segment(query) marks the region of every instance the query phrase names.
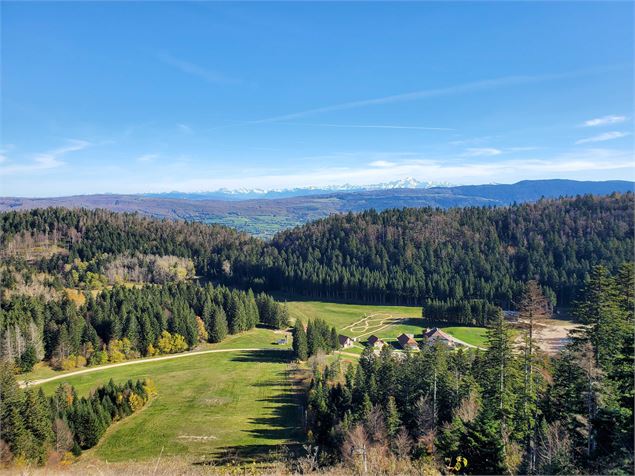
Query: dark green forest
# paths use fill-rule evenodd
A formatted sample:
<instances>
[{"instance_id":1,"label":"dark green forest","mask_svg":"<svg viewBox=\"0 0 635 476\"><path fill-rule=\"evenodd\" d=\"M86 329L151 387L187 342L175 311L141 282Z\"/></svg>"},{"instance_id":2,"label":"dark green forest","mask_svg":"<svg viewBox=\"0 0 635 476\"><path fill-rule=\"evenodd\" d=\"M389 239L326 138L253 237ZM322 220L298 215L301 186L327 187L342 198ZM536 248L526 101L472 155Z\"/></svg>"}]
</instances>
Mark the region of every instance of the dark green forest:
<instances>
[{"instance_id":1,"label":"dark green forest","mask_svg":"<svg viewBox=\"0 0 635 476\"><path fill-rule=\"evenodd\" d=\"M119 286L103 290L95 296L88 292L85 305L79 306L67 298L45 301L38 297L16 296L2 300L0 310L0 356L15 362L25 371L29 371L38 360L47 359L55 368L66 369L87 365L95 365L143 356L184 351L200 342L220 342L228 334L235 334L252 328L259 324L283 328L289 323L286 308L266 295L209 285L201 286L195 283L181 283L131 288Z\"/></svg>"},{"instance_id":2,"label":"dark green forest","mask_svg":"<svg viewBox=\"0 0 635 476\"><path fill-rule=\"evenodd\" d=\"M506 309L514 309L525 281L537 278L547 296L554 304L569 305L595 265L603 264L613 271L623 262L633 260L634 210L632 193L604 197L584 196L497 208L461 208L445 210L426 208L363 212L358 214L336 215L276 235L271 243L263 261L250 276L262 276L267 286L319 298L332 298L365 302L422 305L428 300L451 301L482 299Z\"/></svg>"},{"instance_id":3,"label":"dark green forest","mask_svg":"<svg viewBox=\"0 0 635 476\"><path fill-rule=\"evenodd\" d=\"M552 358L540 352L532 338L532 328L547 305L537 285L530 283L525 287L520 311L527 320L521 347L514 346L508 325L500 313L487 332L488 346L486 351L464 350L452 351L442 344L424 345L419 353L397 354L386 345L378 355L369 348L362 356L358 365L350 365L342 377L337 363L315 371L308 394L309 439L324 452L323 458L332 464L345 461L362 471L362 460L376 473L416 473L416 463L421 461L447 474L633 474L634 330L635 281L633 264L623 266L613 275L602 265L593 269L576 306L576 314L584 326L560 354Z\"/></svg>"},{"instance_id":4,"label":"dark green forest","mask_svg":"<svg viewBox=\"0 0 635 476\"><path fill-rule=\"evenodd\" d=\"M336 215L279 233L268 243L221 226L153 220L130 214L116 214L104 211L51 209L1 213L2 245L7 257L27 235L33 243L56 242L67 252L67 256L57 254L44 260L50 270L77 257L86 263L125 253L140 253L148 255L171 255L192 260L197 274L220 283L270 292L279 291L319 298L375 303L422 305L430 301L451 303L480 300L508 309L514 309L525 281L536 278L553 305L569 306L594 265L602 264L614 272L621 263L633 260L634 200L632 192L607 196L584 196L493 208L459 208L446 210L425 208L362 212L357 214Z\"/></svg>"},{"instance_id":5,"label":"dark green forest","mask_svg":"<svg viewBox=\"0 0 635 476\"><path fill-rule=\"evenodd\" d=\"M62 455L70 451L77 457L84 449L94 447L110 425L125 418L143 407L156 393L153 382L149 380L133 382L129 380L121 385L115 384L112 380L106 385L94 389L88 397L78 397L74 387L67 384L60 385L53 396L47 398L41 388L37 391L32 388L20 389L12 369L6 362L0 362L0 400L3 404L0 408L0 423L2 430L2 464L13 461L19 464L31 463L45 464L52 450Z\"/></svg>"}]
</instances>

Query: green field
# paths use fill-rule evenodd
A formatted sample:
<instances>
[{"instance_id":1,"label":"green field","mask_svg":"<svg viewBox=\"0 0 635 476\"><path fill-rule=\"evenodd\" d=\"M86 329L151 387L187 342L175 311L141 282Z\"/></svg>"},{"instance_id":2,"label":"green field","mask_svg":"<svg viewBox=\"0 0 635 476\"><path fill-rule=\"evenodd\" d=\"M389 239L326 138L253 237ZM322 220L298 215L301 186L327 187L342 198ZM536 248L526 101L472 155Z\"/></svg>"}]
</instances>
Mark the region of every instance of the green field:
<instances>
[{"instance_id":1,"label":"green field","mask_svg":"<svg viewBox=\"0 0 635 476\"><path fill-rule=\"evenodd\" d=\"M262 459L277 445L296 442L300 435L301 409L296 388L293 384L292 354L287 347L270 345L276 335L270 330L256 329L235 338L233 344L223 343L225 347L251 347L257 343L266 344L271 348L259 351L241 351L225 353L196 355L163 361L148 360L138 364L101 370L43 384L44 390L50 395L61 382L73 384L81 396L112 378L116 381L151 377L156 383L158 395L146 408L111 427L97 446L89 451L87 456L110 461L143 460L163 456L180 455L195 463L237 458L241 460Z\"/></svg>"},{"instance_id":2,"label":"green field","mask_svg":"<svg viewBox=\"0 0 635 476\"><path fill-rule=\"evenodd\" d=\"M479 347L487 347L486 333L486 329L478 327L444 327L443 330L454 337L467 343Z\"/></svg>"},{"instance_id":3,"label":"green field","mask_svg":"<svg viewBox=\"0 0 635 476\"><path fill-rule=\"evenodd\" d=\"M220 343L216 344L201 344L192 351L220 349L241 348L291 348L291 338L289 337L289 345L283 346L276 345L275 341L285 336L283 332L275 332L271 330L263 328L257 328L243 333L235 335L230 335ZM54 370L44 362L36 364L32 372L18 376L20 380L30 381L47 378L73 372L80 369L76 369L69 371L58 371ZM151 362L152 358L143 359Z\"/></svg>"},{"instance_id":4,"label":"green field","mask_svg":"<svg viewBox=\"0 0 635 476\"><path fill-rule=\"evenodd\" d=\"M334 326L342 333L351 337L358 337L361 344L370 336L374 334L390 343L395 343L396 337L403 333L415 334L415 338L421 338L425 322L421 315L421 307L345 304L339 303L315 301L288 301L288 306L291 319L301 319L304 323L310 319L319 318L323 319L330 325ZM476 327L458 327L454 326L441 328L448 333L469 344L481 347L485 344L485 329ZM360 349L352 348L345 351L352 353L361 353Z\"/></svg>"}]
</instances>

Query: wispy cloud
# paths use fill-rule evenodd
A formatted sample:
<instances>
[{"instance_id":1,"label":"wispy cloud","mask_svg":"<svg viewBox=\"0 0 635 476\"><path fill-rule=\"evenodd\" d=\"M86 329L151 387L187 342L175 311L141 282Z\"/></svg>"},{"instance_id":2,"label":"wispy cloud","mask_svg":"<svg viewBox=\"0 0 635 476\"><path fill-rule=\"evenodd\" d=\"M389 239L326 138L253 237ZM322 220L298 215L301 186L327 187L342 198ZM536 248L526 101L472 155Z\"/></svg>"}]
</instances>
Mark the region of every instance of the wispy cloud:
<instances>
[{"instance_id":1,"label":"wispy cloud","mask_svg":"<svg viewBox=\"0 0 635 476\"><path fill-rule=\"evenodd\" d=\"M65 162L60 159L67 154L82 150L92 145L90 142L82 140L73 140L68 141L67 145L47 152L36 154L30 162L25 164L10 164L0 168L0 175L6 175L22 173L27 173L56 168L65 165ZM10 162L6 156L2 162Z\"/></svg>"},{"instance_id":2,"label":"wispy cloud","mask_svg":"<svg viewBox=\"0 0 635 476\"><path fill-rule=\"evenodd\" d=\"M610 131L594 136L582 139L575 142L577 144L593 143L598 142L602 142L616 139L628 136L630 134L626 132L614 131Z\"/></svg>"},{"instance_id":3,"label":"wispy cloud","mask_svg":"<svg viewBox=\"0 0 635 476\"><path fill-rule=\"evenodd\" d=\"M145 154L140 156L135 160L142 162L149 162L154 160L159 157L158 156L157 154Z\"/></svg>"},{"instance_id":4,"label":"wispy cloud","mask_svg":"<svg viewBox=\"0 0 635 476\"><path fill-rule=\"evenodd\" d=\"M377 160L369 163L370 167L378 167L382 168L391 167L398 165L394 162L383 160Z\"/></svg>"},{"instance_id":5,"label":"wispy cloud","mask_svg":"<svg viewBox=\"0 0 635 476\"><path fill-rule=\"evenodd\" d=\"M615 115L609 115L605 116L588 120L583 123L583 126L588 127L592 127L601 126L619 123L623 122L627 120L627 116Z\"/></svg>"},{"instance_id":6,"label":"wispy cloud","mask_svg":"<svg viewBox=\"0 0 635 476\"><path fill-rule=\"evenodd\" d=\"M439 88L426 89L412 92L347 102L314 108L288 114L280 115L247 122L246 124L253 124L284 121L302 117L336 111L346 110L372 106L414 101L434 97L467 93L504 87L532 83L570 78L590 74L596 71L574 71L562 73L538 75L518 75L477 81Z\"/></svg>"},{"instance_id":7,"label":"wispy cloud","mask_svg":"<svg viewBox=\"0 0 635 476\"><path fill-rule=\"evenodd\" d=\"M468 148L462 155L466 157L494 156L499 155L503 153L502 149L492 148Z\"/></svg>"},{"instance_id":8,"label":"wispy cloud","mask_svg":"<svg viewBox=\"0 0 635 476\"><path fill-rule=\"evenodd\" d=\"M227 76L224 74L217 71L211 70L191 62L177 58L166 52L162 52L155 55L160 61L177 69L184 73L201 78L210 83L223 84L238 84L243 82L241 80Z\"/></svg>"},{"instance_id":9,"label":"wispy cloud","mask_svg":"<svg viewBox=\"0 0 635 476\"><path fill-rule=\"evenodd\" d=\"M355 124L341 124L319 123L286 122L277 122L280 124L304 126L324 127L341 128L351 128L374 129L399 129L408 130L431 131L452 131L456 129L445 127L434 127L411 125L387 125L383 124L377 125Z\"/></svg>"},{"instance_id":10,"label":"wispy cloud","mask_svg":"<svg viewBox=\"0 0 635 476\"><path fill-rule=\"evenodd\" d=\"M193 129L189 126L188 125L183 123L179 123L178 125L177 123L177 128L182 132L186 134L193 134Z\"/></svg>"}]
</instances>

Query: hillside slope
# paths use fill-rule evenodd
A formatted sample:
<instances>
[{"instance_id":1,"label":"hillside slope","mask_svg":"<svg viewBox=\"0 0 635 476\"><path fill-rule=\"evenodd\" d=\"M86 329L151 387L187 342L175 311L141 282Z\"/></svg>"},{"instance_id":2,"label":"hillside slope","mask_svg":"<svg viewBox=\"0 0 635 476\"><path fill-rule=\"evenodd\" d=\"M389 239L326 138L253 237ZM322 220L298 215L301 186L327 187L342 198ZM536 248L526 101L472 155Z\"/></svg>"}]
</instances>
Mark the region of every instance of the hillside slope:
<instances>
[{"instance_id":1,"label":"hillside slope","mask_svg":"<svg viewBox=\"0 0 635 476\"><path fill-rule=\"evenodd\" d=\"M535 181L524 181L509 185L502 184L447 187L350 191L272 199L224 200L209 200L154 197L139 195L94 195L48 198L0 198L0 210L21 210L53 206L71 208L102 208L118 212L137 212L146 216L224 224L260 237L269 238L279 231L336 213L374 209L380 211L392 208L415 207L436 207L443 208L473 206L496 206L535 201L542 197L553 198L586 194L606 195L615 192L634 191L633 181L582 182L567 180L540 180Z\"/></svg>"},{"instance_id":2,"label":"hillside slope","mask_svg":"<svg viewBox=\"0 0 635 476\"><path fill-rule=\"evenodd\" d=\"M605 197L587 196L570 199L544 200L535 203L492 208L456 208L445 210L427 208L361 212L357 214L336 215L279 233L264 250L266 255L257 262L239 266L245 283L265 282L269 288L323 298L333 298L378 303L420 304L429 299L447 302L480 299L509 308L514 306L525 282L536 277L554 302L570 304L591 268L597 264L605 264L614 271L621 262L633 260L634 194L628 193Z\"/></svg>"}]
</instances>

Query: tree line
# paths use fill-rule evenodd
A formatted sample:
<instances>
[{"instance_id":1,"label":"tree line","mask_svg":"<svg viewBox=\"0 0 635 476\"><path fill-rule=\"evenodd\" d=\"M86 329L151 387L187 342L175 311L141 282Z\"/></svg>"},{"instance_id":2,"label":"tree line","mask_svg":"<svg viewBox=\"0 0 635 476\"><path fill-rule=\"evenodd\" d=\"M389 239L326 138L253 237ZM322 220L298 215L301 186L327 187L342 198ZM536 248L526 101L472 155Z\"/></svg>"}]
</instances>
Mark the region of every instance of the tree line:
<instances>
[{"instance_id":1,"label":"tree line","mask_svg":"<svg viewBox=\"0 0 635 476\"><path fill-rule=\"evenodd\" d=\"M339 338L339 334L334 326L330 326L322 319L317 318L308 321L306 328L300 319L296 319L292 332L293 345L294 355L298 360L303 361L320 353L329 354L340 348Z\"/></svg>"},{"instance_id":2,"label":"tree line","mask_svg":"<svg viewBox=\"0 0 635 476\"><path fill-rule=\"evenodd\" d=\"M520 340L515 342L500 312L487 331L488 350L450 350L443 345L423 346L419 353L396 354L386 345L378 356L369 350L364 352L358 365L350 365L343 376L329 367L316 370L307 395L309 441L320 448L322 464L347 464L362 470L363 461L375 472L412 473L421 474L422 470L475 474L630 474L633 467L634 339L635 277L633 264L621 266L614 274L601 265L592 270L575 311L584 326L572 336L562 353L550 357L539 350L534 342L536 325L549 317L549 303L536 282L526 283L519 304L521 318L525 324Z\"/></svg>"},{"instance_id":3,"label":"tree line","mask_svg":"<svg viewBox=\"0 0 635 476\"><path fill-rule=\"evenodd\" d=\"M4 464L16 463L20 464L31 463L40 465L45 464L50 454L56 452L62 459L69 450L77 457L84 449L92 448L111 424L124 418L143 407L156 393L153 382L148 380L115 384L112 380L106 385L97 388L87 397L79 397L73 386L66 384L60 385L51 397L47 398L41 388L37 391L32 388L20 389L15 377L14 369L8 362L0 363L0 427L2 431L2 438L0 442L0 461Z\"/></svg>"},{"instance_id":4,"label":"tree line","mask_svg":"<svg viewBox=\"0 0 635 476\"><path fill-rule=\"evenodd\" d=\"M25 372L41 359L50 360L54 367L67 369L88 364L94 365L161 353L172 353L186 350L201 342L220 342L229 334L236 334L252 328L261 323L277 328L288 326L288 313L286 306L275 301L269 296L262 293L256 296L251 290L247 292L209 284L202 286L196 283L183 282L164 285L149 285L132 288L118 285L95 294L85 293L85 303L80 306L66 296L59 300L45 301L35 296L15 295L0 302L0 357L16 362Z\"/></svg>"},{"instance_id":5,"label":"tree line","mask_svg":"<svg viewBox=\"0 0 635 476\"><path fill-rule=\"evenodd\" d=\"M614 194L607 196L579 196L497 208L473 207L444 210L429 208L410 208L335 215L276 234L269 243L221 226L150 219L133 214L118 214L102 210L69 210L57 208L0 213L0 242L5 257L19 256L20 243L55 243L65 251L33 260L39 266L57 270L78 258L87 264L105 255L113 256L137 253L145 255L172 256L191 260L198 275L225 284L269 292L279 290L316 297L378 303L421 305L430 300L450 303L481 300L512 310L521 296L524 283L538 276L545 295L553 305L570 305L594 266L603 265L615 272L621 262L634 260L634 193Z\"/></svg>"}]
</instances>

